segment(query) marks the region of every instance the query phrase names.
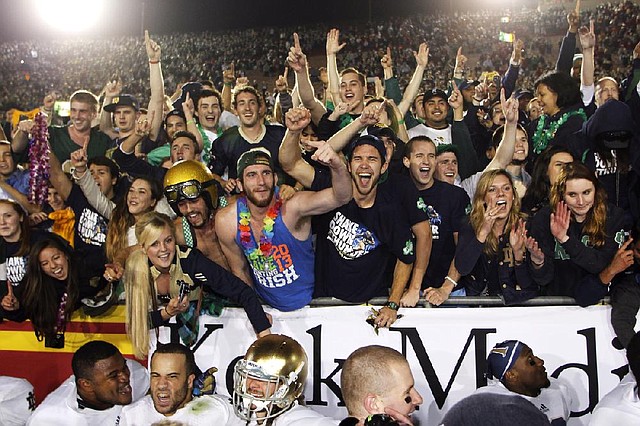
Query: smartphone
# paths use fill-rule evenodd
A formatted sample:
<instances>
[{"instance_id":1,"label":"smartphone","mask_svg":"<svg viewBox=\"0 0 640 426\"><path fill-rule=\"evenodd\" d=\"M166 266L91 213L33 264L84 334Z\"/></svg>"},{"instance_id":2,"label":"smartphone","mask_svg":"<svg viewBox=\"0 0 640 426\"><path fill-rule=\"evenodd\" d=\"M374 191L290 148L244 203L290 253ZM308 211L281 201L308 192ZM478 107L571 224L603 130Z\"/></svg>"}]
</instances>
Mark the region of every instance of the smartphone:
<instances>
[{"instance_id":1,"label":"smartphone","mask_svg":"<svg viewBox=\"0 0 640 426\"><path fill-rule=\"evenodd\" d=\"M54 104L54 114L55 114L60 117L69 117L70 115L70 102L68 101L56 101Z\"/></svg>"}]
</instances>

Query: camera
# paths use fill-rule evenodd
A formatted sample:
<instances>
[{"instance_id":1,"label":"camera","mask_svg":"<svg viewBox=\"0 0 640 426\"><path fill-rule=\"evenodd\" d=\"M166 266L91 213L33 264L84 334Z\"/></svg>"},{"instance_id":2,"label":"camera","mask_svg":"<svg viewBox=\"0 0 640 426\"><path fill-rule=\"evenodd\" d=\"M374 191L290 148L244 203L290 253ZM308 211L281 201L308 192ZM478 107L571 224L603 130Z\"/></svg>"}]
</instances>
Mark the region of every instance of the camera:
<instances>
[{"instance_id":1,"label":"camera","mask_svg":"<svg viewBox=\"0 0 640 426\"><path fill-rule=\"evenodd\" d=\"M184 297L189 295L193 289L193 287L183 280L177 280L177 283L179 287L179 291L178 300L182 301Z\"/></svg>"},{"instance_id":2,"label":"camera","mask_svg":"<svg viewBox=\"0 0 640 426\"><path fill-rule=\"evenodd\" d=\"M53 336L49 335L45 336L45 347L50 348L56 349L60 349L64 348L65 344L64 339L64 333L57 333Z\"/></svg>"}]
</instances>

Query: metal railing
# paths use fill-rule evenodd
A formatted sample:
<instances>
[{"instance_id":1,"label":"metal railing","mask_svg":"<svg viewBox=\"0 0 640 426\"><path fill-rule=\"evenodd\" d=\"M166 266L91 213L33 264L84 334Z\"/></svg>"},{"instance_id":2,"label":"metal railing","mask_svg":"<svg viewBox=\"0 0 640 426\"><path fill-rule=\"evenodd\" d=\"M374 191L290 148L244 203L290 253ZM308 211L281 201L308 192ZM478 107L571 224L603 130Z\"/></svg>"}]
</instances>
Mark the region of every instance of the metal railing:
<instances>
[{"instance_id":1,"label":"metal railing","mask_svg":"<svg viewBox=\"0 0 640 426\"><path fill-rule=\"evenodd\" d=\"M441 306L489 307L505 307L503 299L498 296L450 296ZM574 299L570 297L560 296L540 296L512 306L555 306L578 305ZM314 298L310 303L311 307L330 306L359 305L346 302L338 299L328 297ZM383 297L379 297L369 300L367 304L372 305L384 305L388 299ZM424 298L420 298L416 306L430 308L435 306L430 303ZM597 304L609 304L609 297L606 297Z\"/></svg>"}]
</instances>

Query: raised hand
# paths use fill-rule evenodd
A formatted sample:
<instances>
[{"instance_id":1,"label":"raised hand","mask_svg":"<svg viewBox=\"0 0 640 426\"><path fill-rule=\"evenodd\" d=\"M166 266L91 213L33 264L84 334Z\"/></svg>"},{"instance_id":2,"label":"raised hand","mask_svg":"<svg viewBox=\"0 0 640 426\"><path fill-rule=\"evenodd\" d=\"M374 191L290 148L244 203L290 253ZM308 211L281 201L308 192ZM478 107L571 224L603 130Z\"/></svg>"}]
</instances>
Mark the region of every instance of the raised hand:
<instances>
[{"instance_id":1,"label":"raised hand","mask_svg":"<svg viewBox=\"0 0 640 426\"><path fill-rule=\"evenodd\" d=\"M326 50L327 55L336 55L339 51L343 49L346 43L340 44L339 39L339 34L340 34L339 30L334 28L335 29L331 29L327 35Z\"/></svg>"},{"instance_id":2,"label":"raised hand","mask_svg":"<svg viewBox=\"0 0 640 426\"><path fill-rule=\"evenodd\" d=\"M298 107L289 109L285 115L285 124L288 130L292 132L300 132L310 124L311 120L311 116L310 111L306 108L302 107Z\"/></svg>"},{"instance_id":3,"label":"raised hand","mask_svg":"<svg viewBox=\"0 0 640 426\"><path fill-rule=\"evenodd\" d=\"M386 52L381 59L381 64L384 70L385 69L391 69L393 66L392 56L390 47L387 47Z\"/></svg>"},{"instance_id":4,"label":"raised hand","mask_svg":"<svg viewBox=\"0 0 640 426\"><path fill-rule=\"evenodd\" d=\"M590 18L590 24L589 28L582 26L578 31L579 38L582 49L590 49L595 47L596 42L596 38L594 30L594 20Z\"/></svg>"},{"instance_id":5,"label":"raised hand","mask_svg":"<svg viewBox=\"0 0 640 426\"><path fill-rule=\"evenodd\" d=\"M456 58L455 66L455 70L463 71L467 61L467 57L466 56L462 54L462 47L459 47L457 51Z\"/></svg>"},{"instance_id":6,"label":"raised hand","mask_svg":"<svg viewBox=\"0 0 640 426\"><path fill-rule=\"evenodd\" d=\"M182 108L185 115L186 116L193 117L193 116L195 112L195 106L193 100L190 96L189 92L187 91L185 98L185 102L182 103Z\"/></svg>"},{"instance_id":7,"label":"raised hand","mask_svg":"<svg viewBox=\"0 0 640 426\"><path fill-rule=\"evenodd\" d=\"M331 168L345 167L345 165L342 161L340 157L333 149L330 144L324 141L308 141L307 144L316 149L312 156L312 159L318 162Z\"/></svg>"},{"instance_id":8,"label":"raised hand","mask_svg":"<svg viewBox=\"0 0 640 426\"><path fill-rule=\"evenodd\" d=\"M569 12L567 16L567 21L569 25L569 32L576 33L579 26L580 16L580 0L577 0L575 9Z\"/></svg>"},{"instance_id":9,"label":"raised hand","mask_svg":"<svg viewBox=\"0 0 640 426\"><path fill-rule=\"evenodd\" d=\"M414 51L414 55L417 65L424 68L427 66L429 57L429 47L427 43L420 43L419 47L417 52Z\"/></svg>"},{"instance_id":10,"label":"raised hand","mask_svg":"<svg viewBox=\"0 0 640 426\"><path fill-rule=\"evenodd\" d=\"M113 97L117 96L121 93L122 87L122 83L120 79L116 79L106 83L104 90L106 98L107 97Z\"/></svg>"},{"instance_id":11,"label":"raised hand","mask_svg":"<svg viewBox=\"0 0 640 426\"><path fill-rule=\"evenodd\" d=\"M360 120L361 124L365 126L374 125L378 123L380 119L380 115L385 106L387 101L377 104L371 104L365 107L363 111L358 119Z\"/></svg>"},{"instance_id":12,"label":"raised hand","mask_svg":"<svg viewBox=\"0 0 640 426\"><path fill-rule=\"evenodd\" d=\"M462 95L455 82L456 81L452 81L453 89L451 94L448 100L449 105L455 110L460 110L463 106L463 99Z\"/></svg>"},{"instance_id":13,"label":"raised hand","mask_svg":"<svg viewBox=\"0 0 640 426\"><path fill-rule=\"evenodd\" d=\"M496 220L496 216L503 207L500 205L496 205L492 206L485 206L484 212L483 221L480 227L476 233L477 240L483 243L486 241L487 236L491 233Z\"/></svg>"},{"instance_id":14,"label":"raised hand","mask_svg":"<svg viewBox=\"0 0 640 426\"><path fill-rule=\"evenodd\" d=\"M570 222L570 212L568 207L564 201L560 201L557 205L555 211L551 213L550 218L550 227L552 235L561 243L565 243L568 238L567 232L569 228Z\"/></svg>"},{"instance_id":15,"label":"raised hand","mask_svg":"<svg viewBox=\"0 0 640 426\"><path fill-rule=\"evenodd\" d=\"M306 56L303 52L300 45L299 36L297 33L293 33L294 41L294 45L290 49L289 53L287 57L287 61L289 65L295 72L299 72L305 69L307 65Z\"/></svg>"},{"instance_id":16,"label":"raised hand","mask_svg":"<svg viewBox=\"0 0 640 426\"><path fill-rule=\"evenodd\" d=\"M534 265L542 265L545 259L545 255L539 246L537 241L532 236L527 236L525 242L525 246L528 252L531 260Z\"/></svg>"},{"instance_id":17,"label":"raised hand","mask_svg":"<svg viewBox=\"0 0 640 426\"><path fill-rule=\"evenodd\" d=\"M519 219L518 221L512 228L509 235L509 243L513 252L514 256L517 261L522 261L526 239L526 229L525 224L523 219Z\"/></svg>"},{"instance_id":18,"label":"raised hand","mask_svg":"<svg viewBox=\"0 0 640 426\"><path fill-rule=\"evenodd\" d=\"M145 46L149 61L152 62L160 61L161 57L161 49L159 45L153 40L149 36L148 30L145 30Z\"/></svg>"},{"instance_id":19,"label":"raised hand","mask_svg":"<svg viewBox=\"0 0 640 426\"><path fill-rule=\"evenodd\" d=\"M278 77L275 82L275 86L277 91L280 93L286 92L288 89L288 83L287 79L288 75L288 69L289 68L285 67L283 74Z\"/></svg>"},{"instance_id":20,"label":"raised hand","mask_svg":"<svg viewBox=\"0 0 640 426\"><path fill-rule=\"evenodd\" d=\"M502 87L500 91L500 96L501 106L505 119L506 123L517 123L518 119L519 111L519 102L515 99L513 95L508 99L505 98L505 91Z\"/></svg>"},{"instance_id":21,"label":"raised hand","mask_svg":"<svg viewBox=\"0 0 640 426\"><path fill-rule=\"evenodd\" d=\"M520 39L516 39L513 44L513 49L512 53L511 60L516 63L521 63L522 58L522 54L524 47L524 42Z\"/></svg>"},{"instance_id":22,"label":"raised hand","mask_svg":"<svg viewBox=\"0 0 640 426\"><path fill-rule=\"evenodd\" d=\"M229 84L233 85L235 82L236 77L235 76L235 66L233 61L232 61L228 69L224 70L223 71L223 83L225 84Z\"/></svg>"},{"instance_id":23,"label":"raised hand","mask_svg":"<svg viewBox=\"0 0 640 426\"><path fill-rule=\"evenodd\" d=\"M136 135L141 136L139 137L144 137L148 136L151 130L151 124L153 120L153 111L150 119L144 118L139 119L136 121L135 130Z\"/></svg>"},{"instance_id":24,"label":"raised hand","mask_svg":"<svg viewBox=\"0 0 640 426\"><path fill-rule=\"evenodd\" d=\"M332 113L330 114L329 119L332 121L336 121L341 115L346 114L349 110L349 103L343 102L339 102L335 107Z\"/></svg>"}]
</instances>

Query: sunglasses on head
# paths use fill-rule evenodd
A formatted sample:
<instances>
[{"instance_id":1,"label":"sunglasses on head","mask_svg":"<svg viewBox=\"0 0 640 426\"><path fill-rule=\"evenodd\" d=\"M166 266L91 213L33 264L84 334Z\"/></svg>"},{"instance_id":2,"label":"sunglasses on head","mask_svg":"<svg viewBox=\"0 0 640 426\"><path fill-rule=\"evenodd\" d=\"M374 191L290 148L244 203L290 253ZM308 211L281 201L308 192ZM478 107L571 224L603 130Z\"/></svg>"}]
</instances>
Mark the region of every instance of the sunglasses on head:
<instances>
[{"instance_id":1,"label":"sunglasses on head","mask_svg":"<svg viewBox=\"0 0 640 426\"><path fill-rule=\"evenodd\" d=\"M165 195L169 203L176 203L185 199L190 200L196 199L201 195L203 190L213 184L215 180L212 180L202 183L196 180L190 180L188 181L168 186L165 189Z\"/></svg>"}]
</instances>

